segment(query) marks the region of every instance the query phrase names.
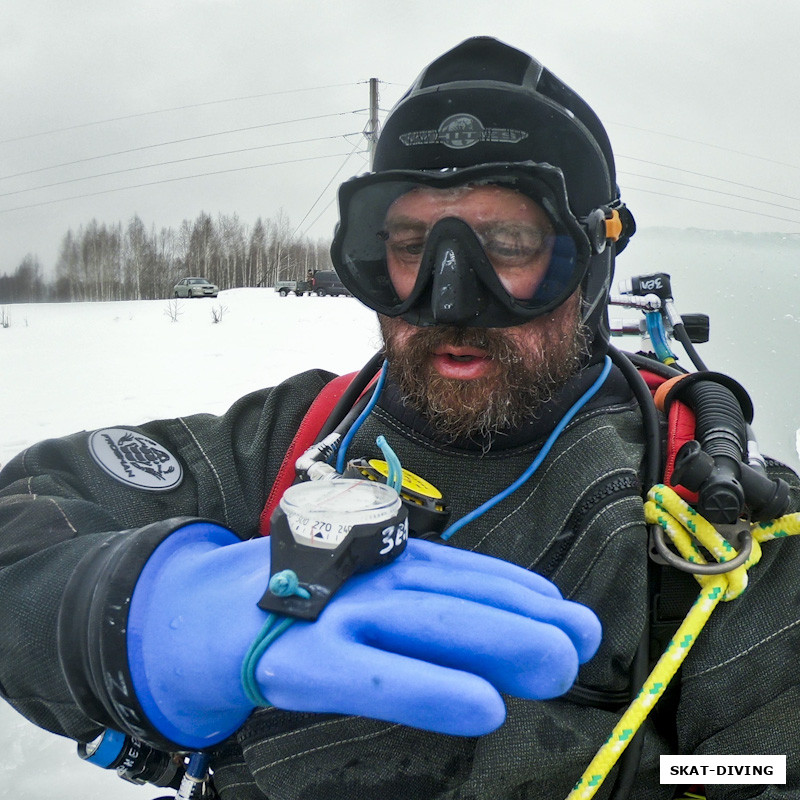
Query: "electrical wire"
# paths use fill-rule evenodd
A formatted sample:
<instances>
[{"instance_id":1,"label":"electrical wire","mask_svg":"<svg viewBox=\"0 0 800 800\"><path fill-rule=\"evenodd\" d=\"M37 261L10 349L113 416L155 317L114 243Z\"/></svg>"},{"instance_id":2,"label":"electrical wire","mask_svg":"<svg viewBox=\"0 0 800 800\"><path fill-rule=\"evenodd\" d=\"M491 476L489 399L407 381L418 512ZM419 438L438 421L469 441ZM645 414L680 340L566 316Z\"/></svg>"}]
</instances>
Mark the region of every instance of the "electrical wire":
<instances>
[{"instance_id":1,"label":"electrical wire","mask_svg":"<svg viewBox=\"0 0 800 800\"><path fill-rule=\"evenodd\" d=\"M760 192L800 202L800 197L777 192L752 185L688 169L682 166L676 166L652 161L622 154L615 154L617 161L623 159L683 173L741 187L746 189Z\"/></svg>"},{"instance_id":2,"label":"electrical wire","mask_svg":"<svg viewBox=\"0 0 800 800\"><path fill-rule=\"evenodd\" d=\"M735 207L694 198L690 198L663 192L636 187L626 186L626 192L640 192L682 201L696 203L718 208L739 212L753 216L757 216L792 223L796 225L800 225L800 219L791 219L743 208Z\"/></svg>"},{"instance_id":3,"label":"electrical wire","mask_svg":"<svg viewBox=\"0 0 800 800\"><path fill-rule=\"evenodd\" d=\"M707 142L660 131L644 128L629 124L611 121L606 121L605 125L608 125L628 128L634 130L681 141L691 144L698 145L758 160L793 169L800 169L800 165L785 162L748 152L738 150L714 143Z\"/></svg>"},{"instance_id":4,"label":"electrical wire","mask_svg":"<svg viewBox=\"0 0 800 800\"><path fill-rule=\"evenodd\" d=\"M65 180L4 193L0 193L0 197L5 197L103 177L107 177L147 169L184 163L222 156L233 155L284 146L288 146L340 139L345 139L349 136L360 135L357 131L342 134L298 140L293 140L225 151L160 162L121 169ZM356 146L360 145L360 141Z\"/></svg>"},{"instance_id":5,"label":"electrical wire","mask_svg":"<svg viewBox=\"0 0 800 800\"><path fill-rule=\"evenodd\" d=\"M745 198L740 194L720 190L688 183L684 181L680 181L623 171L617 174L621 175L655 181L659 183L663 183L680 186L687 189L695 189L722 196L748 200L755 203L798 212L800 215L800 207L787 205L773 202L752 197Z\"/></svg>"},{"instance_id":6,"label":"electrical wire","mask_svg":"<svg viewBox=\"0 0 800 800\"><path fill-rule=\"evenodd\" d=\"M330 208L337 199L337 195L335 193L325 206L321 210L319 214L308 225L303 233L303 236L307 236L309 231L313 228L326 211ZM356 154L361 156L365 156L367 151L359 150ZM365 165L368 165L368 159L362 159Z\"/></svg>"},{"instance_id":7,"label":"electrical wire","mask_svg":"<svg viewBox=\"0 0 800 800\"><path fill-rule=\"evenodd\" d=\"M299 230L314 208L325 193L353 155L357 151L361 144L357 141L354 147L344 160L317 197L299 223L292 234L293 239ZM313 227L313 221L309 228Z\"/></svg>"},{"instance_id":8,"label":"electrical wire","mask_svg":"<svg viewBox=\"0 0 800 800\"><path fill-rule=\"evenodd\" d=\"M221 170L204 173L165 179L77 195L8 208L0 210L1 214L70 201L83 198L104 195L127 190L147 187L200 178L264 168L331 158L339 158L348 154L336 153L327 155L309 157Z\"/></svg>"},{"instance_id":9,"label":"electrical wire","mask_svg":"<svg viewBox=\"0 0 800 800\"><path fill-rule=\"evenodd\" d=\"M343 112L339 112L249 126L193 136L146 145L61 163L8 175L0 176L0 180L5 180L67 166L71 166L105 158L118 156L146 150L226 135L252 131L272 127L335 117L362 113L367 110L362 108Z\"/></svg>"},{"instance_id":10,"label":"electrical wire","mask_svg":"<svg viewBox=\"0 0 800 800\"><path fill-rule=\"evenodd\" d=\"M0 144L16 142L38 137L98 126L111 123L145 117L221 104L251 100L274 96L346 87L362 84L367 81L359 81L355 83L346 83L296 89L281 90L253 95L207 101L131 114L67 126L60 128L37 132L17 137L0 140Z\"/></svg>"}]
</instances>

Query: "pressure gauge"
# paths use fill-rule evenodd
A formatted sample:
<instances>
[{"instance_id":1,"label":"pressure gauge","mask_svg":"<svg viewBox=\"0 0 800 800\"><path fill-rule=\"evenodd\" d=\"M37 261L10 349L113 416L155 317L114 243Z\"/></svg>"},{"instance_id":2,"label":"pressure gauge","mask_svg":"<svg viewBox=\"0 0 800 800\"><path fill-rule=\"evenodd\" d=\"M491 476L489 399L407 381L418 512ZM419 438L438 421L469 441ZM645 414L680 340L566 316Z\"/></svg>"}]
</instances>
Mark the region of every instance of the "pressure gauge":
<instances>
[{"instance_id":1,"label":"pressure gauge","mask_svg":"<svg viewBox=\"0 0 800 800\"><path fill-rule=\"evenodd\" d=\"M290 530L297 543L324 549L335 549L343 542L353 527L357 525L381 525L398 514L401 506L401 500L397 492L385 485L362 480L333 479L303 483L290 487L280 501L280 507L286 515Z\"/></svg>"},{"instance_id":2,"label":"pressure gauge","mask_svg":"<svg viewBox=\"0 0 800 800\"><path fill-rule=\"evenodd\" d=\"M262 609L311 620L315 620L333 594L351 574L388 564L404 550L408 535L407 513L397 492L387 485L367 480L337 478L296 484L287 489L271 520L271 575L295 574L299 591L284 595L276 594L273 582L258 604Z\"/></svg>"}]
</instances>

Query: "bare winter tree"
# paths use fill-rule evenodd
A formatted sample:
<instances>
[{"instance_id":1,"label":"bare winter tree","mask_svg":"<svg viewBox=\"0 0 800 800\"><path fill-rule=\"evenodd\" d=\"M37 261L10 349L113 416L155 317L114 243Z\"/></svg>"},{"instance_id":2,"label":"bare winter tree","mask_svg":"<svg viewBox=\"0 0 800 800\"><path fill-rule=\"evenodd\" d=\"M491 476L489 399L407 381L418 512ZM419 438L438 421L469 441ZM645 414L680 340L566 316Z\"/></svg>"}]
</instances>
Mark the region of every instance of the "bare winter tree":
<instances>
[{"instance_id":1,"label":"bare winter tree","mask_svg":"<svg viewBox=\"0 0 800 800\"><path fill-rule=\"evenodd\" d=\"M48 289L43 281L41 267L37 256L28 253L11 276L0 276L0 302L6 303L37 302L47 299Z\"/></svg>"}]
</instances>

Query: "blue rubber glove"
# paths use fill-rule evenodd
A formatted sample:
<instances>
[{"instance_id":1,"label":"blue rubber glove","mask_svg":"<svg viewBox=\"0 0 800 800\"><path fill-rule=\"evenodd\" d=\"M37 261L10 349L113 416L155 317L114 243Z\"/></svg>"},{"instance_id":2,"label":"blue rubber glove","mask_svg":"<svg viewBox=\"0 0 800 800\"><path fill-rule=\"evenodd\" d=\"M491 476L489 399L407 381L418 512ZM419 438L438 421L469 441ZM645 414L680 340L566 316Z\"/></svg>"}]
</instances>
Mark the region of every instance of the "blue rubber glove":
<instances>
[{"instance_id":1,"label":"blue rubber glove","mask_svg":"<svg viewBox=\"0 0 800 800\"><path fill-rule=\"evenodd\" d=\"M489 733L501 725L506 714L501 692L529 699L546 699L564 694L574 682L579 664L591 658L599 645L601 633L598 618L584 606L564 600L550 582L522 568L500 560L425 541L409 540L406 551L391 565L351 578L335 595L316 622L297 621L268 648L255 670L262 695L277 707L288 710L361 715L448 734L473 736ZM269 580L269 539L241 542L226 529L207 523L192 523L176 531L153 552L136 585L128 618L128 657L136 695L149 718L162 734L190 750L218 743L239 728L252 710L240 682L241 661L268 616L256 606Z\"/></svg>"}]
</instances>

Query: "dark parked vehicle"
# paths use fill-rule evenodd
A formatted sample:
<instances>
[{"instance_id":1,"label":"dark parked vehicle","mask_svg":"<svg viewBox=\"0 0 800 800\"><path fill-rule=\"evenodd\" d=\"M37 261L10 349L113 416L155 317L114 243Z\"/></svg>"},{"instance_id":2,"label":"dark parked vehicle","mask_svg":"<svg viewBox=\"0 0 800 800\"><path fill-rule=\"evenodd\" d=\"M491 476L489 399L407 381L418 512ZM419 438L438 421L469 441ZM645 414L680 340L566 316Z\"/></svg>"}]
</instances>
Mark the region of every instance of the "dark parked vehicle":
<instances>
[{"instance_id":1,"label":"dark parked vehicle","mask_svg":"<svg viewBox=\"0 0 800 800\"><path fill-rule=\"evenodd\" d=\"M334 296L342 295L345 296L352 296L352 294L341 282L335 271L331 270L325 270L323 271L317 271L314 275L314 290L318 296L323 296L327 295Z\"/></svg>"}]
</instances>

